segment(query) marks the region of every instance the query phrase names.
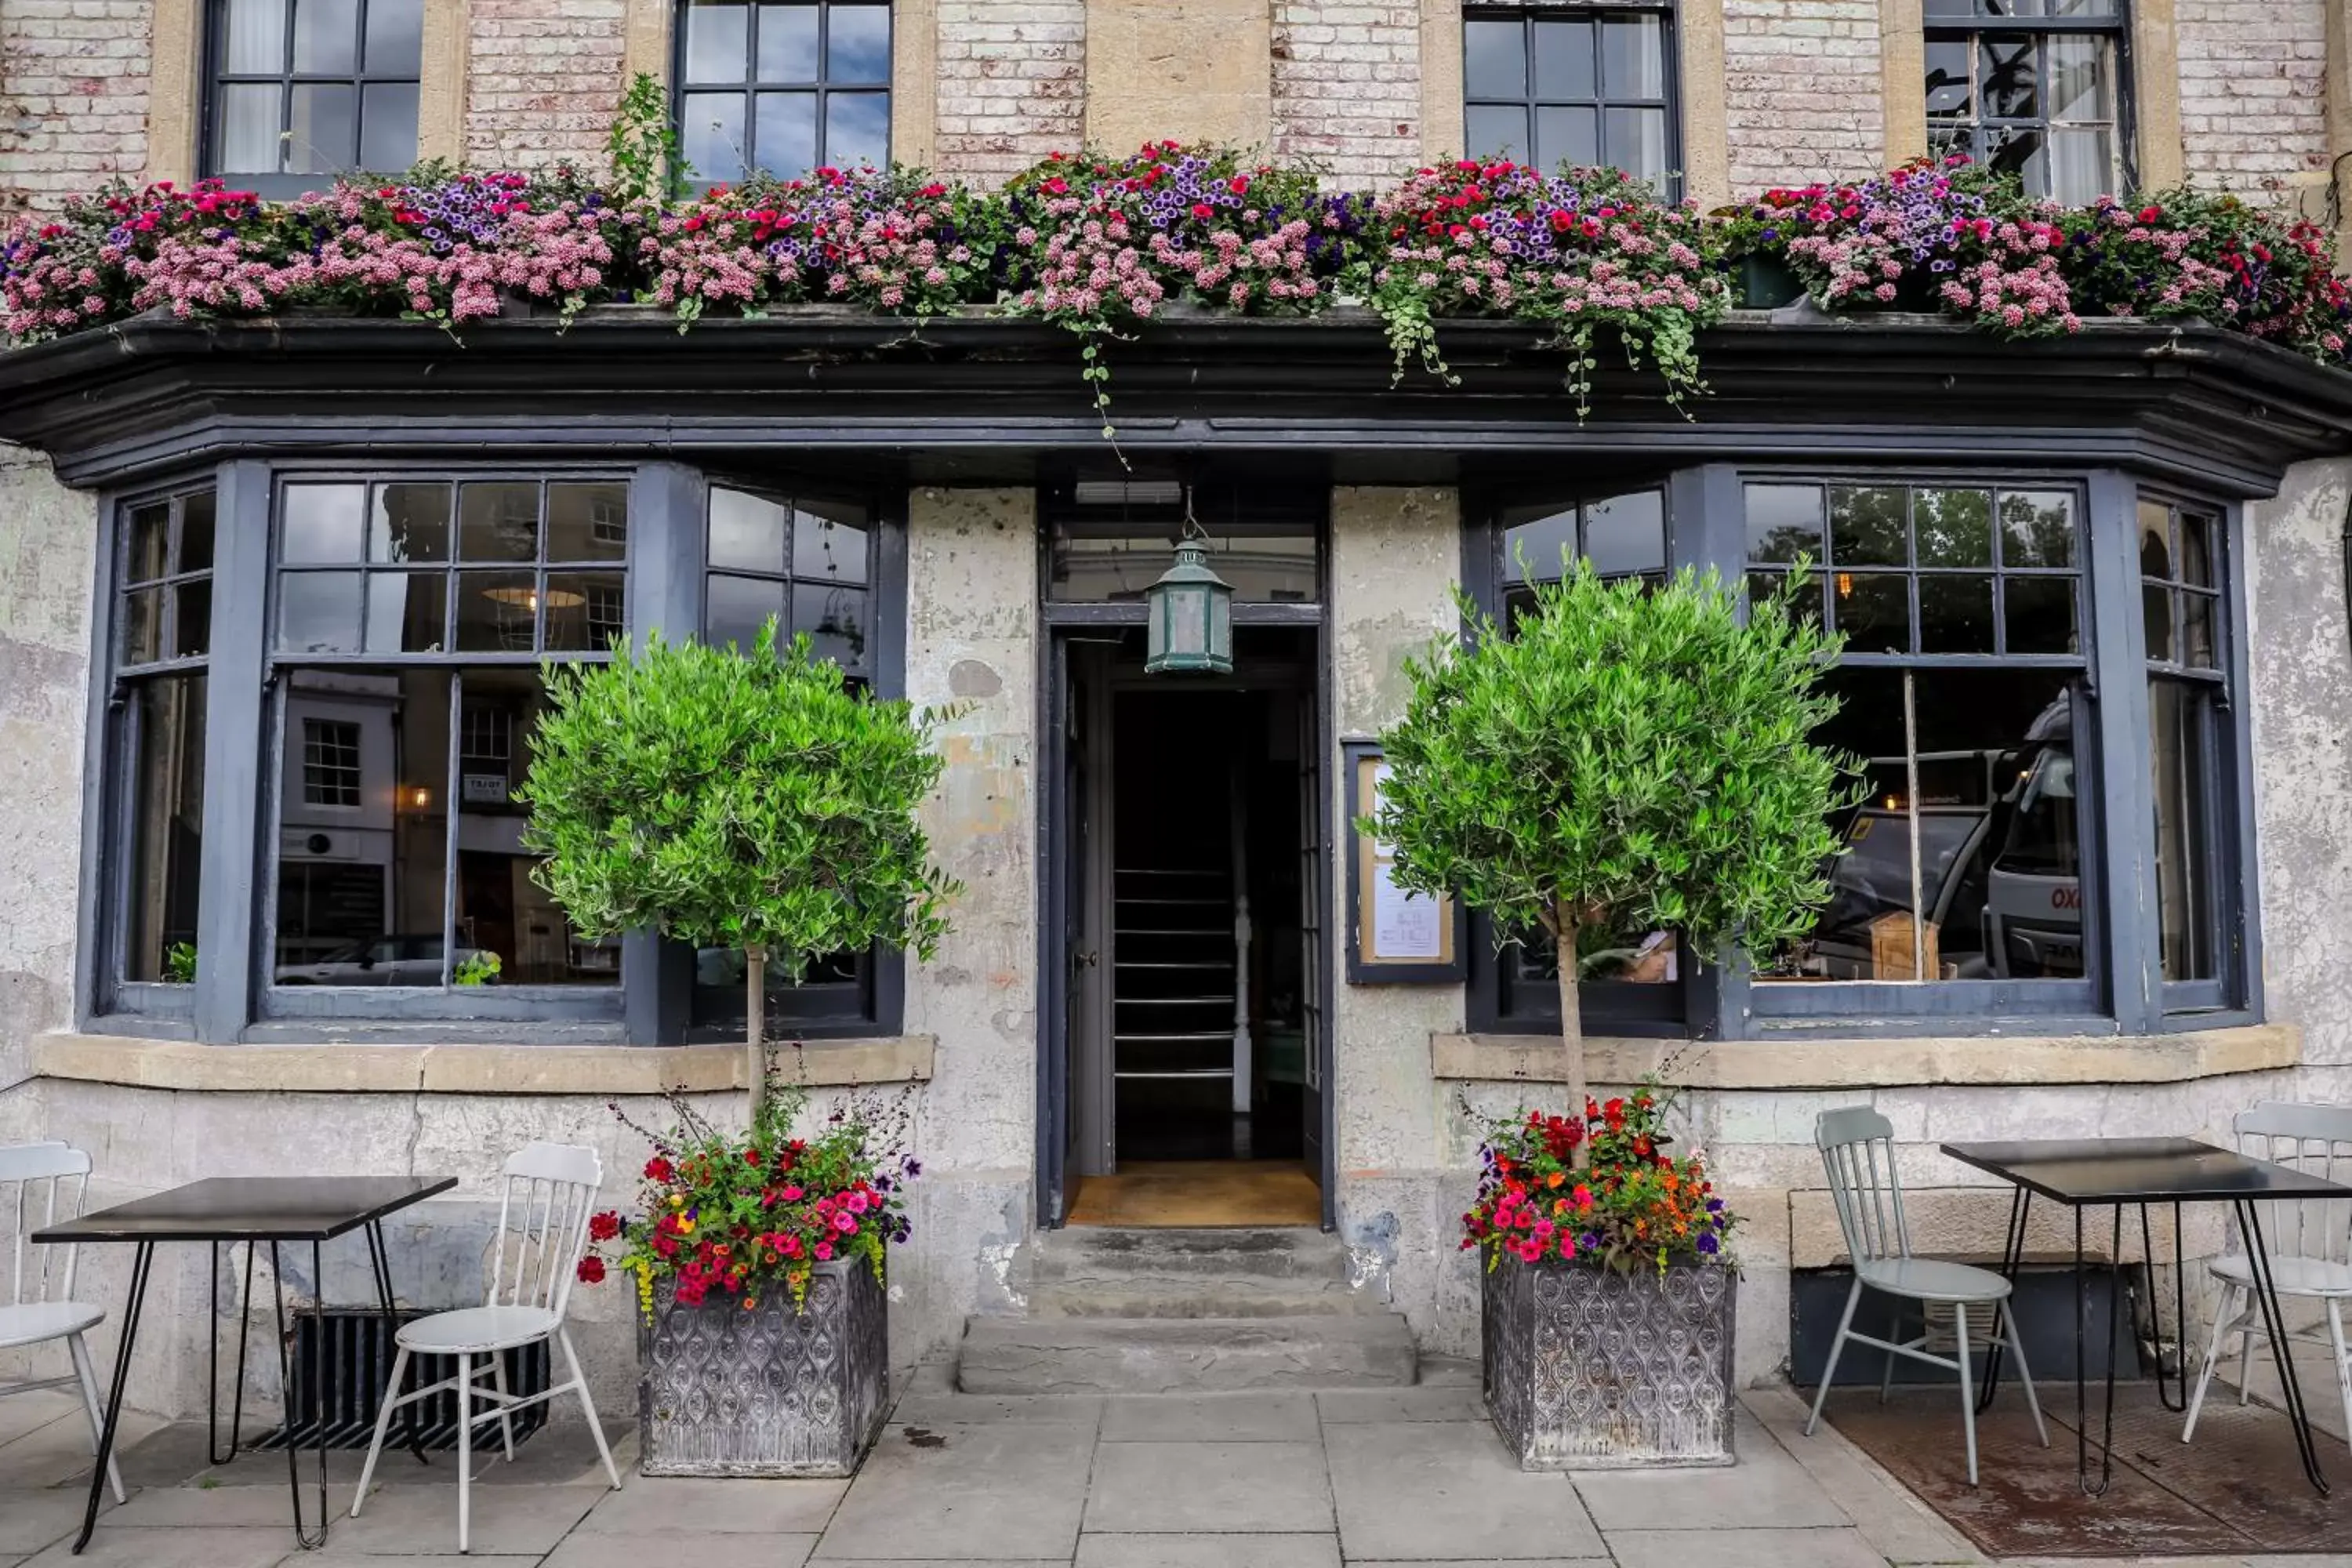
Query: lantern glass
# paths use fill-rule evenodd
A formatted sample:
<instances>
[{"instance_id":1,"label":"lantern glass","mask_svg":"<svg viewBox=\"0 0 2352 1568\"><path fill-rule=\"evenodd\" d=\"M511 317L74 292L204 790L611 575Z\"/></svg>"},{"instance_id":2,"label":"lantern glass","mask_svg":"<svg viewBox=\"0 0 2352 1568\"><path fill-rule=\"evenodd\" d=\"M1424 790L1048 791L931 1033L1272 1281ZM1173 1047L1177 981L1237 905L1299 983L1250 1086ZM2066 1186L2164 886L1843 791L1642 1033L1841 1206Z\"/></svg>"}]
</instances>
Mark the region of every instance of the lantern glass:
<instances>
[{"instance_id":1,"label":"lantern glass","mask_svg":"<svg viewBox=\"0 0 2352 1568\"><path fill-rule=\"evenodd\" d=\"M1148 590L1148 672L1232 672L1231 588L1206 564L1205 551L1196 539L1179 543L1172 566Z\"/></svg>"}]
</instances>

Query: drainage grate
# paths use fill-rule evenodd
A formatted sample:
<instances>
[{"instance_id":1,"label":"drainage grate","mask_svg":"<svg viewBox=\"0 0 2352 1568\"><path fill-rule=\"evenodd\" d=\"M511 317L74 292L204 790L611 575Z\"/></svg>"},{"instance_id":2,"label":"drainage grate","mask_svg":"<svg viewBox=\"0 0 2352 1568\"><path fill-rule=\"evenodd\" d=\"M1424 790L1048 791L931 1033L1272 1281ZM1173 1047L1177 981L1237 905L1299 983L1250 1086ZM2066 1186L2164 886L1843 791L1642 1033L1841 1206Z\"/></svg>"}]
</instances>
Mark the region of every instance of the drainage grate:
<instances>
[{"instance_id":1,"label":"drainage grate","mask_svg":"<svg viewBox=\"0 0 2352 1568\"><path fill-rule=\"evenodd\" d=\"M390 1328L380 1310L329 1309L324 1315L323 1408L329 1447L363 1449L370 1442L395 1351ZM251 1446L262 1448L314 1445L318 1433L312 1423L311 1352L321 1325L317 1317L305 1311L295 1318L288 1424L263 1434ZM550 1384L549 1348L545 1342L504 1352L507 1390L519 1396L542 1393ZM457 1447L457 1403L453 1390L413 1407L423 1446L443 1451ZM404 1386L414 1389L455 1375L454 1356L411 1356ZM543 1402L517 1412L511 1420L518 1444L545 1425L549 1411ZM395 1414L386 1447L403 1444L409 1409ZM475 1429L475 1447L500 1440L496 1425L479 1423ZM404 1323L425 1314L403 1313Z\"/></svg>"}]
</instances>

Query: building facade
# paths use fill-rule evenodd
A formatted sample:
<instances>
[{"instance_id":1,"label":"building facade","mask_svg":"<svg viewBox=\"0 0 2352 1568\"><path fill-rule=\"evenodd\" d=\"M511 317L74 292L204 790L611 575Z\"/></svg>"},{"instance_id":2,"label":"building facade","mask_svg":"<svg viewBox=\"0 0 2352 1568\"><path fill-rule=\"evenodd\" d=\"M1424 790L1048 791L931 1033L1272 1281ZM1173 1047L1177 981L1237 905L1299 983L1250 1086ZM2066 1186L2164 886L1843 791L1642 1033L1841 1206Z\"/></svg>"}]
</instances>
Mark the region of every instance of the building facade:
<instances>
[{"instance_id":1,"label":"building facade","mask_svg":"<svg viewBox=\"0 0 2352 1568\"><path fill-rule=\"evenodd\" d=\"M65 1137L93 1150L108 1195L223 1173L419 1171L463 1179L400 1238L404 1294L447 1306L473 1289L498 1159L531 1137L599 1147L617 1200L644 1155L611 1103L739 1085L740 954L578 937L530 879L513 805L547 658L590 657L617 632L736 637L774 614L878 692L955 707L929 826L963 895L936 961L845 953L771 1003L821 1104L856 1087L910 1097L925 1174L893 1293L896 1360L949 1355L970 1315L1021 1312L1036 1240L1121 1166L1281 1165L1431 1352L1475 1350L1477 1276L1454 1241L1475 1177L1475 1115L1558 1096L1556 957L1465 921L1445 963L1400 977L1368 963L1379 871L1350 831L1370 741L1403 711L1405 658L1458 626L1454 590L1507 615L1527 568L1575 550L1614 574L1706 567L1766 586L1802 551L1850 647L1836 743L1866 760L1869 788L1815 940L1780 955L1682 953L1671 932L1612 931L1579 957L1598 1082L1664 1073L1745 1215L1742 1375L1785 1369L1803 1279L1840 1256L1811 1131L1819 1109L1867 1100L1895 1122L1923 1246L1990 1251L2007 1210L1935 1151L1948 1138L2226 1130L2258 1098L2352 1098L2352 988L2339 956L2352 908L2352 630L2345 611L2352 407L2343 375L2219 331L2101 321L2062 345L2004 344L1936 321L1735 316L1708 345L1709 394L1685 421L1636 378L1604 369L1583 422L1524 328L1477 322L1447 336L1459 389L1396 391L1376 321L1171 323L1122 350L1114 453L1055 331L1013 321L944 320L911 354L893 324L814 313L698 327L615 307L574 323L484 322L460 348L422 323L315 319L209 325L145 318L0 359L0 1137ZM594 162L628 77L661 78L699 174L885 155L989 184L1057 149L1171 135L1260 143L1373 184L1461 147L1621 163L1702 202L1967 150L2063 198L2194 180L2336 221L2338 159L2352 152L2352 63L2340 5L2116 0L2015 17L1965 0L1684 0L1673 5L1337 5L1274 0L817 0L757 6L647 0L0 0L1 180L36 207L116 174L303 190L334 170L442 155L486 167ZM1140 597L1190 515L1236 594L1234 678L1182 683L1142 674ZM183 1409L202 1401L205 1266L168 1262L141 1386ZM607 1409L629 1408L631 1301L584 1292Z\"/></svg>"}]
</instances>

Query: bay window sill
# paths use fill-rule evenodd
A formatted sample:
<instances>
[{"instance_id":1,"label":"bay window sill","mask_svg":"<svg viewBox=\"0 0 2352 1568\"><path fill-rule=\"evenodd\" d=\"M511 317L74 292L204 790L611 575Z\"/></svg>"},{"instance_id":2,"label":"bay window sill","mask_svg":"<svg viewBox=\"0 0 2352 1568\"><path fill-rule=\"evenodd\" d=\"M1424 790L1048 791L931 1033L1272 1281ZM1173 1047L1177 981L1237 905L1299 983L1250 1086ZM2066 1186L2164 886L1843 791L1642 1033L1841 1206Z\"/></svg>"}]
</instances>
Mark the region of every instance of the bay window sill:
<instances>
[{"instance_id":1,"label":"bay window sill","mask_svg":"<svg viewBox=\"0 0 2352 1568\"><path fill-rule=\"evenodd\" d=\"M57 1030L34 1038L31 1074L37 1078L192 1092L366 1093L627 1096L657 1094L668 1089L717 1093L746 1088L745 1052L740 1044L665 1047L578 1045L289 1043L215 1045ZM785 1079L819 1088L928 1081L932 1075L935 1041L929 1034L818 1041L777 1049L778 1069Z\"/></svg>"},{"instance_id":2,"label":"bay window sill","mask_svg":"<svg viewBox=\"0 0 2352 1568\"><path fill-rule=\"evenodd\" d=\"M1730 1041L1711 1044L1598 1036L1585 1039L1587 1077L1595 1085L1631 1086L1676 1059L1663 1081L1686 1087L1725 1089L1830 1089L1934 1085L2000 1086L2178 1082L2294 1067L2303 1058L2300 1026L2275 1023L2158 1035L2089 1037L1974 1036ZM1431 1036L1432 1075L1440 1080L1564 1082L1562 1050L1557 1036L1440 1033Z\"/></svg>"}]
</instances>

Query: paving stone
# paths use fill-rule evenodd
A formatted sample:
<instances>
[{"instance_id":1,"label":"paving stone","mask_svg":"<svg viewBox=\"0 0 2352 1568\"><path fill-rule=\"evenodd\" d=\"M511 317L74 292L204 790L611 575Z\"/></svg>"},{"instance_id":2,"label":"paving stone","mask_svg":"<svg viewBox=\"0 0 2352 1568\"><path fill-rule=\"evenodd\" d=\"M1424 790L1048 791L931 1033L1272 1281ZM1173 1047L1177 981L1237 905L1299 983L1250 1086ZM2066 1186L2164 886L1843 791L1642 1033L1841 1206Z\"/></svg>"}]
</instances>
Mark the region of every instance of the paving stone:
<instances>
[{"instance_id":1,"label":"paving stone","mask_svg":"<svg viewBox=\"0 0 2352 1568\"><path fill-rule=\"evenodd\" d=\"M1483 1387L1483 1367L1478 1359L1429 1356L1424 1355L1419 1363L1418 1384L1423 1387L1463 1386L1477 1389Z\"/></svg>"},{"instance_id":2,"label":"paving stone","mask_svg":"<svg viewBox=\"0 0 2352 1568\"><path fill-rule=\"evenodd\" d=\"M1701 1519L1722 1528L1837 1527L1850 1523L1848 1517L1753 1416L1743 1410L1737 1415L1735 1467L1585 1472L1572 1478L1591 1518L1604 1533L1618 1529L1640 1529L1673 1521Z\"/></svg>"},{"instance_id":3,"label":"paving stone","mask_svg":"<svg viewBox=\"0 0 2352 1568\"><path fill-rule=\"evenodd\" d=\"M1874 1548L1890 1562L1897 1564L1973 1563L1985 1560L1972 1543L1896 1482L1826 1422L1810 1438L1802 1433L1806 1405L1787 1389L1751 1391L1743 1400L1784 1452L1796 1461Z\"/></svg>"},{"instance_id":4,"label":"paving stone","mask_svg":"<svg viewBox=\"0 0 2352 1568\"><path fill-rule=\"evenodd\" d=\"M906 1394L892 1412L892 1423L911 1426L938 1426L1031 1421L1095 1424L1100 1419L1104 1403L1100 1395L994 1395L965 1394L950 1391Z\"/></svg>"},{"instance_id":5,"label":"paving stone","mask_svg":"<svg viewBox=\"0 0 2352 1568\"><path fill-rule=\"evenodd\" d=\"M1606 1549L1566 1475L1522 1473L1486 1423L1348 1424L1326 1427L1325 1436L1343 1548L1350 1560L1532 1560L1605 1556Z\"/></svg>"},{"instance_id":6,"label":"paving stone","mask_svg":"<svg viewBox=\"0 0 2352 1568\"><path fill-rule=\"evenodd\" d=\"M101 1530L107 1517L116 1517L126 1526L173 1528L292 1527L292 1503L282 1468L272 1485L153 1487L139 1490L112 1516L101 1515ZM356 1485L355 1474L338 1482L331 1471L329 1497L331 1522L347 1514ZM302 1498L305 1519L316 1520L318 1505L314 1473L306 1460Z\"/></svg>"},{"instance_id":7,"label":"paving stone","mask_svg":"<svg viewBox=\"0 0 2352 1568\"><path fill-rule=\"evenodd\" d=\"M1693 1568L1696 1564L1737 1564L1738 1568L1885 1568L1885 1560L1852 1528L1801 1528L1798 1529L1644 1530L1611 1531L1607 1539L1619 1568Z\"/></svg>"},{"instance_id":8,"label":"paving stone","mask_svg":"<svg viewBox=\"0 0 2352 1568\"><path fill-rule=\"evenodd\" d=\"M89 1482L93 1462L90 1435L84 1420L50 1421L0 1447L0 1489L34 1489ZM132 1449L164 1426L155 1418L125 1411L118 1425L118 1464L127 1486L176 1483L194 1472L177 1468L177 1459L161 1468L173 1473L151 1474L157 1467L143 1467L133 1461Z\"/></svg>"},{"instance_id":9,"label":"paving stone","mask_svg":"<svg viewBox=\"0 0 2352 1568\"><path fill-rule=\"evenodd\" d=\"M686 1479L631 1477L623 1490L605 1493L579 1525L580 1533L626 1536L669 1536L683 1527L711 1534L753 1533L820 1533L850 1485L847 1479Z\"/></svg>"},{"instance_id":10,"label":"paving stone","mask_svg":"<svg viewBox=\"0 0 2352 1568\"><path fill-rule=\"evenodd\" d=\"M742 1533L682 1528L676 1521L659 1539L658 1551L661 1562L676 1564L756 1563L758 1568L802 1568L819 1539L812 1533L782 1533L764 1535L751 1542ZM645 1568L654 1543L646 1537L591 1533L583 1529L569 1536L545 1560L544 1568Z\"/></svg>"},{"instance_id":11,"label":"paving stone","mask_svg":"<svg viewBox=\"0 0 2352 1568\"><path fill-rule=\"evenodd\" d=\"M1349 1560L1349 1568L1490 1568L1495 1559L1441 1559L1379 1560L1356 1558ZM1549 1558L1512 1560L1510 1568L1593 1568L1596 1559ZM1710 1562L1692 1564L1690 1568L1719 1568Z\"/></svg>"},{"instance_id":12,"label":"paving stone","mask_svg":"<svg viewBox=\"0 0 2352 1568\"><path fill-rule=\"evenodd\" d=\"M456 1552L457 1546L457 1491L454 1481L445 1485L401 1485L372 1488L359 1517L335 1520L331 1540L360 1552L387 1555ZM542 1554L551 1550L606 1493L601 1489L584 1486L535 1488L475 1488L470 1500L470 1543L473 1552L488 1554Z\"/></svg>"},{"instance_id":13,"label":"paving stone","mask_svg":"<svg viewBox=\"0 0 2352 1568\"><path fill-rule=\"evenodd\" d=\"M424 1568L537 1568L542 1560L538 1554L457 1554L452 1541L450 1552L402 1553L364 1552L347 1548L331 1539L328 1547L314 1552L297 1549L282 1559L277 1568L398 1568L406 1563Z\"/></svg>"},{"instance_id":14,"label":"paving stone","mask_svg":"<svg viewBox=\"0 0 2352 1568\"><path fill-rule=\"evenodd\" d=\"M1318 1441L1319 1427L1314 1396L1300 1391L1114 1397L1106 1405L1101 1434L1102 1441L1190 1442Z\"/></svg>"},{"instance_id":15,"label":"paving stone","mask_svg":"<svg viewBox=\"0 0 2352 1568\"><path fill-rule=\"evenodd\" d=\"M818 1548L821 1558L919 1560L958 1562L1050 1559L1066 1563L1075 1551L1095 1435L1092 1424L1010 1423L935 1428L887 1426L837 1510Z\"/></svg>"},{"instance_id":16,"label":"paving stone","mask_svg":"<svg viewBox=\"0 0 2352 1568\"><path fill-rule=\"evenodd\" d=\"M1314 1443L1281 1442L1104 1443L1095 1457L1093 1482L1085 1514L1088 1532L1168 1532L1315 1533L1332 1527L1332 1501L1321 1452Z\"/></svg>"},{"instance_id":17,"label":"paving stone","mask_svg":"<svg viewBox=\"0 0 2352 1568\"><path fill-rule=\"evenodd\" d=\"M69 1535L26 1561L25 1568L273 1568L297 1546L289 1528L196 1530L109 1528L102 1519L85 1552L78 1557L71 1554Z\"/></svg>"},{"instance_id":18,"label":"paving stone","mask_svg":"<svg viewBox=\"0 0 2352 1568\"><path fill-rule=\"evenodd\" d=\"M43 1390L8 1396L0 1402L0 1445L7 1444L57 1420L70 1416L87 1432L87 1424L79 1400L61 1390Z\"/></svg>"},{"instance_id":19,"label":"paving stone","mask_svg":"<svg viewBox=\"0 0 2352 1568\"><path fill-rule=\"evenodd\" d=\"M1318 1394L1317 1399L1323 1422L1328 1425L1407 1422L1477 1422L1488 1419L1480 1389L1475 1385L1439 1385L1391 1390L1335 1390Z\"/></svg>"},{"instance_id":20,"label":"paving stone","mask_svg":"<svg viewBox=\"0 0 2352 1568\"><path fill-rule=\"evenodd\" d=\"M20 1489L0 1489L0 1558L32 1554L79 1528L87 1494L79 1488ZM104 1500L100 1517L101 1531L117 1511L110 1492Z\"/></svg>"},{"instance_id":21,"label":"paving stone","mask_svg":"<svg viewBox=\"0 0 2352 1568\"><path fill-rule=\"evenodd\" d=\"M1091 1533L1080 1537L1075 1568L1339 1568L1340 1556L1334 1534L1231 1534L1201 1536Z\"/></svg>"}]
</instances>

